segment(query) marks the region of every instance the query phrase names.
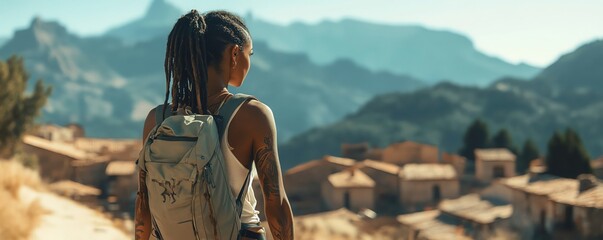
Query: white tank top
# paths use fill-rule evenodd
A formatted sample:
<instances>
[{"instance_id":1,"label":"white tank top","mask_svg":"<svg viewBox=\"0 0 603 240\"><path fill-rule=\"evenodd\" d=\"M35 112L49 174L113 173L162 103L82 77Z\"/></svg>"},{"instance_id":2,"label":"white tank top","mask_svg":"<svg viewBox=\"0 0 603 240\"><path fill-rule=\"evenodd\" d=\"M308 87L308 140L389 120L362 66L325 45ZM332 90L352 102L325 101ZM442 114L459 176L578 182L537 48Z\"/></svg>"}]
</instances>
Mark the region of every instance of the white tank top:
<instances>
[{"instance_id":1,"label":"white tank top","mask_svg":"<svg viewBox=\"0 0 603 240\"><path fill-rule=\"evenodd\" d=\"M236 199L245 181L248 171L239 161L233 153L227 139L228 139L228 131L230 123L240 108L244 104L242 104L236 108L226 126L221 145L222 152L224 156L226 168L231 191ZM252 171L248 184L246 188L247 192L245 199L242 200L243 207L241 217L241 223L259 223L260 219L258 215L259 211L255 210L257 202L255 196L252 185L255 171ZM255 168L255 164L252 164L252 168Z\"/></svg>"}]
</instances>

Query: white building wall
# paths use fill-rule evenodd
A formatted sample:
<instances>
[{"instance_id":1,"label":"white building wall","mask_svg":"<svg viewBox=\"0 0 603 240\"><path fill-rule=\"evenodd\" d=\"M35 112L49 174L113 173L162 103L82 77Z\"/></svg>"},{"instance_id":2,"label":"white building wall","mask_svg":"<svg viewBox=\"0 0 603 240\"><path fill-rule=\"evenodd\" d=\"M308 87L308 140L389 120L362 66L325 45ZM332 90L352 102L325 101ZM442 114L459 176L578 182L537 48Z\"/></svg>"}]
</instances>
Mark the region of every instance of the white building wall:
<instances>
[{"instance_id":1,"label":"white building wall","mask_svg":"<svg viewBox=\"0 0 603 240\"><path fill-rule=\"evenodd\" d=\"M494 171L495 167L500 166L504 169L504 177L511 177L516 175L515 170L515 161L483 161L478 159L476 163L476 178L483 182L489 182L494 180Z\"/></svg>"},{"instance_id":2,"label":"white building wall","mask_svg":"<svg viewBox=\"0 0 603 240\"><path fill-rule=\"evenodd\" d=\"M373 188L335 188L328 182L322 185L323 199L326 205L329 209L333 210L345 207L344 197L347 191L350 197L350 205L351 211L357 211L363 208L374 209L375 194Z\"/></svg>"}]
</instances>

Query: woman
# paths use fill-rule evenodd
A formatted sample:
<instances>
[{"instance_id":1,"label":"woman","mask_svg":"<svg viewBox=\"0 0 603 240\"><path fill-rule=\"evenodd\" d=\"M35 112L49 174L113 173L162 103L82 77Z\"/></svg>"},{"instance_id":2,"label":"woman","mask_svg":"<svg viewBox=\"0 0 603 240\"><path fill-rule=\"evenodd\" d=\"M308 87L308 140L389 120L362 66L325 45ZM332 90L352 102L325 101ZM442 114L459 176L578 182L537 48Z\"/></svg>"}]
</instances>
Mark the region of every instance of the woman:
<instances>
[{"instance_id":1,"label":"woman","mask_svg":"<svg viewBox=\"0 0 603 240\"><path fill-rule=\"evenodd\" d=\"M177 20L168 38L165 62L166 84L166 105L170 94L169 88L171 83L172 111L182 108L188 108L196 114L217 112L222 104L232 95L227 88L228 84L237 87L242 84L250 68L250 57L253 53L253 43L248 30L240 17L225 11L214 11L201 15L195 9ZM221 145L225 158L230 186L234 192L242 188L245 177L254 162L264 195L267 220L274 239L293 239L293 226L291 209L283 187L281 172L278 158L275 122L270 108L258 100L248 100L233 115L231 122L227 126ZM136 239L149 239L151 232L151 219L148 202L144 171L139 171L139 188L135 211ZM247 239L263 239L263 230L259 225L258 213L255 209L256 201L251 186L243 205L241 221L250 234L246 235ZM143 133L143 141L156 124L155 109L149 112L145 121Z\"/></svg>"}]
</instances>

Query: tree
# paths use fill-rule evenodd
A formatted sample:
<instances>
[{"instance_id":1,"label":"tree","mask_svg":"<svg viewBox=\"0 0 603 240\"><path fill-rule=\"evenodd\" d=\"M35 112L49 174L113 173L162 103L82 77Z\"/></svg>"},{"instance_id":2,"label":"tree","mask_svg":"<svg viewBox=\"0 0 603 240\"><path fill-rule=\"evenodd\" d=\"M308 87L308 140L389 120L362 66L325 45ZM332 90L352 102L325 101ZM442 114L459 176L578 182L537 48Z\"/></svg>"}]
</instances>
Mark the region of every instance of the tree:
<instances>
[{"instance_id":1,"label":"tree","mask_svg":"<svg viewBox=\"0 0 603 240\"><path fill-rule=\"evenodd\" d=\"M579 175L585 173L592 173L589 154L586 151L578 134L573 129L567 128L564 134L556 132L554 134L549 141L546 158L547 172L554 175L567 178L575 178Z\"/></svg>"},{"instance_id":2,"label":"tree","mask_svg":"<svg viewBox=\"0 0 603 240\"><path fill-rule=\"evenodd\" d=\"M533 139L527 139L524 143L523 147L520 154L517 159L516 165L516 169L517 173L523 174L524 173L528 170L530 162L531 161L539 157L540 156L538 148L532 140Z\"/></svg>"},{"instance_id":3,"label":"tree","mask_svg":"<svg viewBox=\"0 0 603 240\"><path fill-rule=\"evenodd\" d=\"M38 80L32 93L26 94L27 83L29 76L24 68L23 59L16 56L11 56L6 62L0 61L0 158L9 158L13 156L17 145L26 130L33 125L35 117L39 114L47 99L51 92L50 87L46 87L41 80Z\"/></svg>"},{"instance_id":4,"label":"tree","mask_svg":"<svg viewBox=\"0 0 603 240\"><path fill-rule=\"evenodd\" d=\"M510 133L504 128L498 131L496 135L492 138L492 147L497 148L504 148L508 149L515 154L518 154L517 148L514 145Z\"/></svg>"},{"instance_id":5,"label":"tree","mask_svg":"<svg viewBox=\"0 0 603 240\"><path fill-rule=\"evenodd\" d=\"M467 129L464 135L463 140L464 145L462 147L459 151L459 154L465 157L470 161L475 161L474 150L477 148L484 148L488 146L488 141L489 137L487 124L478 119L476 119Z\"/></svg>"}]
</instances>

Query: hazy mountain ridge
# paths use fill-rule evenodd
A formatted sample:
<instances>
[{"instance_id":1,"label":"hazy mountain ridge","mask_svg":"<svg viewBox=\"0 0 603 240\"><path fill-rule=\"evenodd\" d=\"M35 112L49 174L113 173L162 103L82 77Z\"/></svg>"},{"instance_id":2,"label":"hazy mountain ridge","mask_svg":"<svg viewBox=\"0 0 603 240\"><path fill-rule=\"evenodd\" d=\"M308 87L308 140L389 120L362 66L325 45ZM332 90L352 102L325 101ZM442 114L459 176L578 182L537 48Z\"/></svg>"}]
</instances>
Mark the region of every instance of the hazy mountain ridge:
<instances>
[{"instance_id":1,"label":"hazy mountain ridge","mask_svg":"<svg viewBox=\"0 0 603 240\"><path fill-rule=\"evenodd\" d=\"M328 63L340 58L350 59L373 70L384 70L399 74L407 74L434 82L446 80L462 84L483 86L503 76L531 77L538 72L537 68L523 64L514 65L507 63L500 59L483 54L475 49L471 40L465 36L454 32L429 29L421 26L405 25L390 25L370 23L351 19L345 19L338 21L325 21L315 24L296 23L286 26L273 24L248 16L247 21L254 38L266 41L273 48L287 52L301 52L308 53L311 59L320 63Z\"/></svg>"},{"instance_id":2,"label":"hazy mountain ridge","mask_svg":"<svg viewBox=\"0 0 603 240\"><path fill-rule=\"evenodd\" d=\"M466 85L475 85L484 86L503 76L513 76L528 79L538 72L538 68L524 64L510 64L498 58L486 55L475 49L470 39L458 33L447 31L430 29L416 25L391 25L372 23L350 19L335 21L324 21L314 24L295 23L285 26L274 24L255 18L250 13L245 18L253 39L267 42L269 47L278 51L307 54L313 62L323 65L342 59L349 59L361 66L376 71L386 71L401 75L408 75L434 83L445 80ZM149 8L149 12L141 19L123 25L107 32L108 36L118 37L129 43L133 43L151 39L157 36L167 36L178 15L178 10L163 0L154 0ZM152 23L152 28L149 24L145 19ZM186 11L180 11L182 15Z\"/></svg>"},{"instance_id":3,"label":"hazy mountain ridge","mask_svg":"<svg viewBox=\"0 0 603 240\"><path fill-rule=\"evenodd\" d=\"M153 0L151 4L148 8L144 16L127 24L115 27L107 31L105 35L122 39L127 43L132 44L150 40L158 36L167 36L171 28L179 17L184 14L182 11L164 0Z\"/></svg>"},{"instance_id":4,"label":"hazy mountain ridge","mask_svg":"<svg viewBox=\"0 0 603 240\"><path fill-rule=\"evenodd\" d=\"M492 133L503 127L510 131L517 145L522 144L527 137L534 139L543 151L546 143L554 131L569 127L577 129L592 157L603 155L603 128L600 123L603 119L603 95L597 91L603 77L603 70L591 67L603 65L603 58L596 54L603 52L603 41L599 40L587 44L570 53L563 56L531 80L508 78L501 79L486 88L467 87L449 83L443 83L411 93L397 93L381 95L372 99L355 113L334 124L314 129L294 137L281 147L283 166L287 167L328 154L339 154L341 143L369 142L374 146L384 146L395 141L412 140L437 145L448 151L457 151L461 145L465 129L477 116L488 123Z\"/></svg>"},{"instance_id":5,"label":"hazy mountain ridge","mask_svg":"<svg viewBox=\"0 0 603 240\"><path fill-rule=\"evenodd\" d=\"M162 102L165 95L165 78L163 70L163 60L165 52L165 37L158 37L148 41L125 45L121 40L110 37L81 38L70 33L58 23L35 19L29 28L18 31L13 39L0 49L0 57L5 58L13 54L23 55L27 67L33 79L41 78L55 89L43 114L42 121L60 124L75 122L82 124L89 135L99 137L139 137L142 123L149 109ZM385 73L374 73L350 62L340 61L327 66L317 66L304 55L279 53L270 49L260 41L256 41L254 48L256 53L253 57L252 68L242 89L230 89L255 95L271 107L279 123L279 134L282 140L311 127L332 122L351 112L376 94L394 91L410 91L426 85L417 79Z\"/></svg>"}]
</instances>

